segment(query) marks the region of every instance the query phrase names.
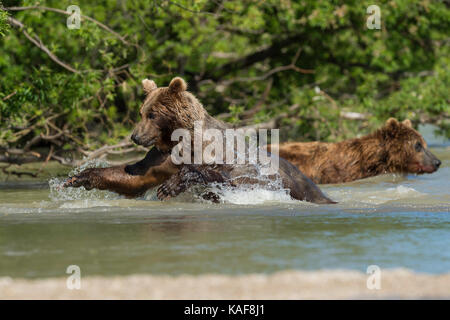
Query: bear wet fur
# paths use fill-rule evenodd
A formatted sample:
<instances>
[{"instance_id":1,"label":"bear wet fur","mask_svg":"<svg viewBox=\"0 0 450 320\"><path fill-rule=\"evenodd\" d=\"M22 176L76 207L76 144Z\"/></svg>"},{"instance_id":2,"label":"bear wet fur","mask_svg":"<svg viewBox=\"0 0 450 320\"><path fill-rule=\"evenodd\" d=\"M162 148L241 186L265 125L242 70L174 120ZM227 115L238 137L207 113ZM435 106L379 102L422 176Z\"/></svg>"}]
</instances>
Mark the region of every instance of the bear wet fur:
<instances>
[{"instance_id":1,"label":"bear wet fur","mask_svg":"<svg viewBox=\"0 0 450 320\"><path fill-rule=\"evenodd\" d=\"M400 122L393 118L389 118L383 127L370 134L360 138L346 140L338 143L314 142L290 142L274 146L268 146L268 150L278 147L279 155L298 167L302 172L316 183L320 184L343 183L387 173L413 173L418 174L431 173L437 170L441 163L428 149L425 140L412 126L411 122L407 120Z\"/></svg>"}]
</instances>

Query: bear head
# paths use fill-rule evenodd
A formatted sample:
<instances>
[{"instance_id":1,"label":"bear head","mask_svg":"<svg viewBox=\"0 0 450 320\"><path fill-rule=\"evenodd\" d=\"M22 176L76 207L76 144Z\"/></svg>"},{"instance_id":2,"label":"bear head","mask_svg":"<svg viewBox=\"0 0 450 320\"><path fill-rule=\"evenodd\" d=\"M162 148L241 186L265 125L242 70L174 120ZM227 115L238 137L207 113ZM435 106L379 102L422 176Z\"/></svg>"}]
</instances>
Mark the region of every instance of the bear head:
<instances>
[{"instance_id":1,"label":"bear head","mask_svg":"<svg viewBox=\"0 0 450 320\"><path fill-rule=\"evenodd\" d=\"M181 77L175 77L171 81L168 87L164 87L158 88L154 81L148 79L142 80L143 89L146 94L146 98L140 109L141 120L137 125L131 137L136 144L147 147L154 146L163 152L168 152L179 142L171 141L172 132L177 129L184 129L193 130L195 121L202 121L205 117L206 111L194 95L187 91L187 84Z\"/></svg>"},{"instance_id":2,"label":"bear head","mask_svg":"<svg viewBox=\"0 0 450 320\"><path fill-rule=\"evenodd\" d=\"M387 163L388 168L395 169L392 171L398 171L408 173L414 173L418 174L435 172L439 168L441 161L428 150L427 144L419 132L414 129L410 120L406 119L402 123L393 118L389 118L386 122L384 127L380 129L378 133L381 138L382 145L386 151Z\"/></svg>"}]
</instances>

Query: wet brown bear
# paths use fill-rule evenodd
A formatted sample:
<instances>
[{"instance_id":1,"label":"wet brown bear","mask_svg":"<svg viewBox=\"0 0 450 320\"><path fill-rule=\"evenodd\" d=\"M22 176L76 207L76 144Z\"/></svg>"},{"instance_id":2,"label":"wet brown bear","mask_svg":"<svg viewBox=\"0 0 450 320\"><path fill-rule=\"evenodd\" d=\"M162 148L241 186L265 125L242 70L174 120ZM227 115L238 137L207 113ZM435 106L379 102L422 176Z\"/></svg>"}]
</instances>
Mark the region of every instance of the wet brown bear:
<instances>
[{"instance_id":1,"label":"wet brown bear","mask_svg":"<svg viewBox=\"0 0 450 320\"><path fill-rule=\"evenodd\" d=\"M382 128L368 135L361 138L347 140L337 143L311 142L302 143L296 142L284 143L279 146L279 155L295 165L306 175L316 183L321 184L346 182L387 173L431 173L437 170L441 163L427 148L427 144L419 133L413 129L410 120L399 122L391 117Z\"/></svg>"},{"instance_id":2,"label":"wet brown bear","mask_svg":"<svg viewBox=\"0 0 450 320\"><path fill-rule=\"evenodd\" d=\"M214 128L222 132L230 126L210 116L196 98L187 90L187 86L184 80L177 77L170 82L169 87L158 88L154 82L146 79L143 83L147 96L140 110L141 120L132 134L132 140L137 144L153 148L144 160L134 165L84 171L79 175L68 180L65 186L81 186L111 190L129 196L138 195L159 184L165 182L158 190L158 198L163 199L176 196L191 186L197 184L207 184L211 182L217 182L234 186L244 183L259 183L253 179L243 179L242 175L253 171L253 167L249 165L201 164L183 164L176 166L172 163L169 155L172 149L178 142L171 139L172 133L175 129L183 128L192 132L194 128L194 122L199 121L203 129ZM278 172L282 182L282 187L290 190L290 195L295 199L319 203L335 203L328 199L312 181L306 177L294 166L285 160L280 158ZM215 195L206 195L216 201ZM131 188L126 189L129 183Z\"/></svg>"}]
</instances>

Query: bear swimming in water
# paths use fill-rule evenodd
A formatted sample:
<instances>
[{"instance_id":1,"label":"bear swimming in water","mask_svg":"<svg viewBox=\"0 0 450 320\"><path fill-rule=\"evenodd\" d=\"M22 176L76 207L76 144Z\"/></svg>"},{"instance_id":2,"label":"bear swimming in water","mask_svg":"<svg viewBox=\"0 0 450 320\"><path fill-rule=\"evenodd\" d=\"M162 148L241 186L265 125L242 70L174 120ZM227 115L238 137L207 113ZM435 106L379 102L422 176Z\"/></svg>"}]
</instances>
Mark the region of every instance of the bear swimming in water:
<instances>
[{"instance_id":1,"label":"bear swimming in water","mask_svg":"<svg viewBox=\"0 0 450 320\"><path fill-rule=\"evenodd\" d=\"M129 197L139 196L149 189L163 183L158 190L158 198L163 199L176 196L193 185L215 182L232 186L237 186L243 184L266 183L254 175L250 178L242 178L249 173L254 173L254 166L250 165L216 164L185 164L175 165L171 160L170 153L178 142L171 139L174 130L182 128L193 132L195 122L200 122L203 129L217 129L222 132L231 127L225 123L210 116L193 94L187 91L187 83L182 79L176 76L170 83L168 87L157 88L155 82L147 79L142 82L147 96L140 110L141 120L136 127L132 135L132 140L139 145L153 148L143 160L133 165L87 169L76 176L68 179L64 186L83 186L88 189L95 188L114 191ZM282 188L288 189L292 198L318 203L335 203L324 195L319 188L293 165L280 157L278 174L282 184ZM216 196L209 194L211 200L217 200Z\"/></svg>"},{"instance_id":2,"label":"bear swimming in water","mask_svg":"<svg viewBox=\"0 0 450 320\"><path fill-rule=\"evenodd\" d=\"M348 182L387 173L413 173L418 174L435 172L439 167L441 163L428 149L425 140L412 126L411 122L407 120L400 122L393 118L389 118L383 127L372 133L361 138L351 139L336 143L316 142L290 142L278 145L279 155L289 161L316 183L323 184ZM269 145L267 150L271 150L277 146Z\"/></svg>"}]
</instances>

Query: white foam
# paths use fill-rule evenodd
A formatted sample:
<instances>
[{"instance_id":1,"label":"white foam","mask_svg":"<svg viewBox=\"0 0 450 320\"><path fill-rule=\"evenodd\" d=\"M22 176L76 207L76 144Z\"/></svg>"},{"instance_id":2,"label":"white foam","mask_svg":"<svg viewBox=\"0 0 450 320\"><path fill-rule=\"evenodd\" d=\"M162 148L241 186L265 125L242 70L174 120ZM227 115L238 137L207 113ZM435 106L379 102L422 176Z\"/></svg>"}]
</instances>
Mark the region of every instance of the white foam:
<instances>
[{"instance_id":1,"label":"white foam","mask_svg":"<svg viewBox=\"0 0 450 320\"><path fill-rule=\"evenodd\" d=\"M375 205L397 200L413 199L419 196L423 195L423 193L419 192L413 188L402 185L397 185L399 186L384 189L380 189L379 186L371 186L364 188L360 186L358 189L354 188L349 189L347 188L344 189L339 186L333 187L334 190L327 190L331 197L333 199L341 203L353 203L357 204L360 203L375 204Z\"/></svg>"},{"instance_id":2,"label":"white foam","mask_svg":"<svg viewBox=\"0 0 450 320\"><path fill-rule=\"evenodd\" d=\"M220 202L224 203L242 205L257 205L267 203L290 203L294 201L290 196L288 189L277 189L253 185L241 185L237 187L224 186L219 184L211 184L206 189L217 194L220 198ZM193 197L198 200L203 201L199 195L200 194L205 193L194 189L189 191L197 195Z\"/></svg>"},{"instance_id":3,"label":"white foam","mask_svg":"<svg viewBox=\"0 0 450 320\"><path fill-rule=\"evenodd\" d=\"M255 189L237 188L228 188L222 192L222 198L223 202L227 203L243 205L252 205L261 204L269 202L294 202L286 190L268 190L260 188Z\"/></svg>"},{"instance_id":4,"label":"white foam","mask_svg":"<svg viewBox=\"0 0 450 320\"><path fill-rule=\"evenodd\" d=\"M392 192L393 193L399 195L415 194L419 194L421 193L412 188L403 186L404 185L400 185L395 188L388 188L386 191L390 193Z\"/></svg>"},{"instance_id":5,"label":"white foam","mask_svg":"<svg viewBox=\"0 0 450 320\"><path fill-rule=\"evenodd\" d=\"M62 203L59 207L59 208L64 209L82 209L96 207L108 207L113 206L111 202L86 199L84 200L79 200L67 202Z\"/></svg>"}]
</instances>

